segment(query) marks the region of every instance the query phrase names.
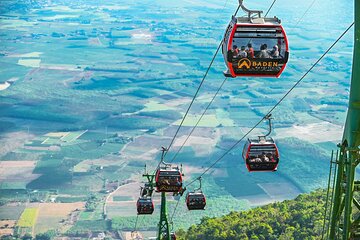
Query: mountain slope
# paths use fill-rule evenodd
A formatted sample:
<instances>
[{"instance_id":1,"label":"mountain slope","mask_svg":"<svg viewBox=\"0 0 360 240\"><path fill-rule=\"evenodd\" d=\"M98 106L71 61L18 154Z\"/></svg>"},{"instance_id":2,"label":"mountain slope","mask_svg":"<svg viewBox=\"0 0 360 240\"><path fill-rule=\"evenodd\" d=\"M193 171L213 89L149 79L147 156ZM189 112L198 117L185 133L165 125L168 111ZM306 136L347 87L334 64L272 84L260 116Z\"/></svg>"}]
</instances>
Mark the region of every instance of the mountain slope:
<instances>
[{"instance_id":1,"label":"mountain slope","mask_svg":"<svg viewBox=\"0 0 360 240\"><path fill-rule=\"evenodd\" d=\"M187 230L189 231L179 230L178 233L179 239L186 239L190 240L194 239L229 240L241 239L244 240L248 239L271 240L292 240L321 239L323 219L324 217L324 206L326 194L325 190L318 190L310 194L305 194L299 195L296 199L275 203L241 212L234 212L219 218L203 218L199 225L194 225Z\"/></svg>"}]
</instances>

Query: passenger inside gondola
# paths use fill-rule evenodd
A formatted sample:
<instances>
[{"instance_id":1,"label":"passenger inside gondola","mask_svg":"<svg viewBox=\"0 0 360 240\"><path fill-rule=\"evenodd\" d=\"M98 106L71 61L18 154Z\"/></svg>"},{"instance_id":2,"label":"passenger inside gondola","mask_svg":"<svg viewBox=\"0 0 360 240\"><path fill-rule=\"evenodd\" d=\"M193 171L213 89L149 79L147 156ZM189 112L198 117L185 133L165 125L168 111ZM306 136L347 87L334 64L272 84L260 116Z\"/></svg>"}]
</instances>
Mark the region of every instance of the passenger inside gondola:
<instances>
[{"instance_id":1,"label":"passenger inside gondola","mask_svg":"<svg viewBox=\"0 0 360 240\"><path fill-rule=\"evenodd\" d=\"M249 158L249 165L251 170L263 170L274 169L274 163L276 166L277 162L277 161L272 153L268 152L262 152L262 153L254 155L250 155Z\"/></svg>"},{"instance_id":2,"label":"passenger inside gondola","mask_svg":"<svg viewBox=\"0 0 360 240\"><path fill-rule=\"evenodd\" d=\"M272 51L271 50L270 54L273 59L274 57L275 59L280 57L279 53L279 49L278 45L274 45Z\"/></svg>"},{"instance_id":3,"label":"passenger inside gondola","mask_svg":"<svg viewBox=\"0 0 360 240\"><path fill-rule=\"evenodd\" d=\"M282 41L276 41L272 39L237 39L233 41L233 47L228 53L228 61L232 62L237 61L242 58L244 55L241 50L238 49L237 46L248 46L244 49L247 55L246 57L250 59L256 58L259 59L283 59L285 55L285 50ZM272 45L271 49L267 48ZM254 48L257 49L259 50L254 50Z\"/></svg>"},{"instance_id":4,"label":"passenger inside gondola","mask_svg":"<svg viewBox=\"0 0 360 240\"><path fill-rule=\"evenodd\" d=\"M231 62L238 57L239 51L237 45L233 45L233 48L232 49L228 51L227 55L228 57L228 61Z\"/></svg>"},{"instance_id":5,"label":"passenger inside gondola","mask_svg":"<svg viewBox=\"0 0 360 240\"><path fill-rule=\"evenodd\" d=\"M247 53L247 57L251 59L254 58L254 50L251 43L249 43L248 42L246 51Z\"/></svg>"},{"instance_id":6,"label":"passenger inside gondola","mask_svg":"<svg viewBox=\"0 0 360 240\"><path fill-rule=\"evenodd\" d=\"M262 44L260 47L260 51L258 55L257 54L256 58L262 58L260 59L267 58L271 58L270 54L269 53L267 48L267 44Z\"/></svg>"},{"instance_id":7,"label":"passenger inside gondola","mask_svg":"<svg viewBox=\"0 0 360 240\"><path fill-rule=\"evenodd\" d=\"M247 52L245 50L245 46L242 46L239 52L238 56L241 58L246 58L247 56Z\"/></svg>"}]
</instances>

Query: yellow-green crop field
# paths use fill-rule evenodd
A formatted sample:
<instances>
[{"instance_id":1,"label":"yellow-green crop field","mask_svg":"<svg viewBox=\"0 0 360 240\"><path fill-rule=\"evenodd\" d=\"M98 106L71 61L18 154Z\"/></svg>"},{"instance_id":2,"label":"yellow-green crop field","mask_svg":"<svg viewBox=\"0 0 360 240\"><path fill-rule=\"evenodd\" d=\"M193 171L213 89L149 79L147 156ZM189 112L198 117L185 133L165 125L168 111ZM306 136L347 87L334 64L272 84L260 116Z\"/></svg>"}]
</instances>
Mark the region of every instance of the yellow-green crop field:
<instances>
[{"instance_id":1,"label":"yellow-green crop field","mask_svg":"<svg viewBox=\"0 0 360 240\"><path fill-rule=\"evenodd\" d=\"M26 208L21 215L19 220L17 224L17 226L22 227L33 227L36 223L39 211L39 209L37 208Z\"/></svg>"}]
</instances>

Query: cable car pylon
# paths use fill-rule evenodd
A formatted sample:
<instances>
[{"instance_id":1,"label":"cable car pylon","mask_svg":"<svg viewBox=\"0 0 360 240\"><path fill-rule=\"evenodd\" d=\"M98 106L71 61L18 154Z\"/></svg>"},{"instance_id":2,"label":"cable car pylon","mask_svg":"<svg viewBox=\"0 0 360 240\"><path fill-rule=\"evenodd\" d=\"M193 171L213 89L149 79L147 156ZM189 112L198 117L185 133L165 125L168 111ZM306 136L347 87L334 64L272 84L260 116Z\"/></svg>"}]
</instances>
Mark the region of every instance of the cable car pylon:
<instances>
[{"instance_id":1,"label":"cable car pylon","mask_svg":"<svg viewBox=\"0 0 360 240\"><path fill-rule=\"evenodd\" d=\"M169 224L167 216L166 194L165 192L161 192L161 205L160 220L158 226L158 233L157 240L171 240ZM164 156L167 150L166 148L162 147L162 151L161 162L164 163Z\"/></svg>"},{"instance_id":2,"label":"cable car pylon","mask_svg":"<svg viewBox=\"0 0 360 240\"><path fill-rule=\"evenodd\" d=\"M332 207L328 239L332 240L339 239L345 240L352 239L360 239L360 204L354 197L354 193L360 191L360 181L355 181L355 171L360 162L360 149L359 151L360 142L360 67L360 0L354 0L355 12L354 51L352 69L352 75L350 89L349 106L344 130L342 142L338 145L339 149L339 155L336 163L338 167L336 178L336 182L333 187L334 197L332 203Z\"/></svg>"},{"instance_id":3,"label":"cable car pylon","mask_svg":"<svg viewBox=\"0 0 360 240\"><path fill-rule=\"evenodd\" d=\"M149 174L146 169L146 164L145 167L145 173L142 175L147 179L147 183L141 189L140 197L137 203L138 210L138 214L152 214L153 208L151 197L156 187L156 192L161 192L161 198L160 219L158 225L158 231L157 240L169 240L176 239L175 233L171 232L170 230L168 218L167 209L166 192L172 192L175 194L182 194L185 189L182 188L182 170L177 167L172 169L171 164L164 162L164 158L168 149L162 147L161 161L155 174ZM152 205L152 209L144 209L149 206ZM161 163L165 168L160 167Z\"/></svg>"}]
</instances>

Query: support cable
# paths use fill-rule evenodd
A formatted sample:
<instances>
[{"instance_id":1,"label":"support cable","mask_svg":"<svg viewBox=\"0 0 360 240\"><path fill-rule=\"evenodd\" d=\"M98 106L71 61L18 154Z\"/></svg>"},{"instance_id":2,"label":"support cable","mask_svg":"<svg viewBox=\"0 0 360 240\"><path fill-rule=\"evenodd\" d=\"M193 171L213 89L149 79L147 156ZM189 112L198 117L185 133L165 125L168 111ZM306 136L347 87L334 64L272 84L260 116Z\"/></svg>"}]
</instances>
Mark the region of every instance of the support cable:
<instances>
[{"instance_id":1,"label":"support cable","mask_svg":"<svg viewBox=\"0 0 360 240\"><path fill-rule=\"evenodd\" d=\"M295 26L296 28L300 22L301 22L304 17L312 7L316 1L317 0L313 0L313 1L306 10L297 22Z\"/></svg>"},{"instance_id":2,"label":"support cable","mask_svg":"<svg viewBox=\"0 0 360 240\"><path fill-rule=\"evenodd\" d=\"M133 238L133 234L136 232L137 226L139 215L137 215L136 218L134 229L131 233L131 237Z\"/></svg>"},{"instance_id":3,"label":"support cable","mask_svg":"<svg viewBox=\"0 0 360 240\"><path fill-rule=\"evenodd\" d=\"M331 201L330 199L331 204L330 207L330 211L328 220L329 224L326 232L326 236L325 239L328 239L329 229L331 218L333 208L333 204L334 194L335 193L334 189L336 178L337 173L338 161L339 152L337 150L336 155L336 159L335 163L334 176L332 186Z\"/></svg>"},{"instance_id":4,"label":"support cable","mask_svg":"<svg viewBox=\"0 0 360 240\"><path fill-rule=\"evenodd\" d=\"M334 151L332 151L331 156L330 167L328 181L328 185L326 197L325 203L324 216L323 226L322 231L322 235L321 239L323 239L324 238L326 222L327 211L328 209L328 204L331 183L332 172L333 164L334 155Z\"/></svg>"},{"instance_id":5,"label":"support cable","mask_svg":"<svg viewBox=\"0 0 360 240\"><path fill-rule=\"evenodd\" d=\"M181 195L180 197L177 201L177 203L171 216L170 221L171 223L173 219L175 214L181 198Z\"/></svg>"},{"instance_id":6,"label":"support cable","mask_svg":"<svg viewBox=\"0 0 360 240\"><path fill-rule=\"evenodd\" d=\"M276 2L278 0L274 0L270 7L269 8L264 16L265 17L267 17L268 14L271 10L273 6Z\"/></svg>"},{"instance_id":7,"label":"support cable","mask_svg":"<svg viewBox=\"0 0 360 240\"><path fill-rule=\"evenodd\" d=\"M194 126L183 143L174 156L171 160L170 162L173 162L175 160L179 153L182 149L194 131L201 121L207 111L222 88L227 79L228 78L225 78L218 89L213 97L205 109L195 125Z\"/></svg>"}]
</instances>

